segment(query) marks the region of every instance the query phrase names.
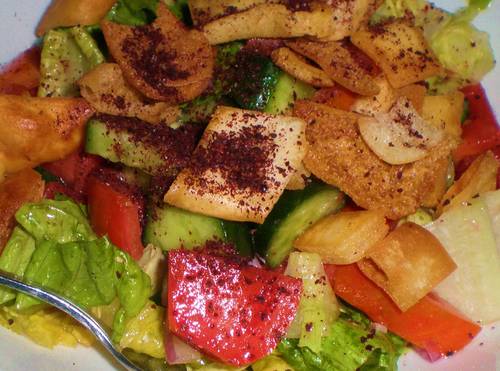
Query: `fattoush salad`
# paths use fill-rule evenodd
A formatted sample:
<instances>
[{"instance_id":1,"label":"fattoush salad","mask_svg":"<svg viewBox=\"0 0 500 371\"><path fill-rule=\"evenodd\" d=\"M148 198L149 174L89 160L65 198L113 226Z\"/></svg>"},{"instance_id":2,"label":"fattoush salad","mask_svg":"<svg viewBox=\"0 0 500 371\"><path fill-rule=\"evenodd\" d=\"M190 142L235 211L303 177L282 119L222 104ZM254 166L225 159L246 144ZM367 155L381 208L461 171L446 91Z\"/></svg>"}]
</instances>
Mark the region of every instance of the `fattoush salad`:
<instances>
[{"instance_id":1,"label":"fattoush salad","mask_svg":"<svg viewBox=\"0 0 500 371\"><path fill-rule=\"evenodd\" d=\"M490 0L470 0L454 14L421 0L53 0L36 28L37 43L0 72L0 270L64 296L94 316L106 328L121 351L146 370L354 371L397 370L399 357L412 348L431 363L462 351L484 327L500 319L500 130L480 82L495 64L488 34L476 28L471 21L489 7ZM46 347L95 344L93 337L69 316L29 296L0 287L0 324Z\"/></svg>"}]
</instances>

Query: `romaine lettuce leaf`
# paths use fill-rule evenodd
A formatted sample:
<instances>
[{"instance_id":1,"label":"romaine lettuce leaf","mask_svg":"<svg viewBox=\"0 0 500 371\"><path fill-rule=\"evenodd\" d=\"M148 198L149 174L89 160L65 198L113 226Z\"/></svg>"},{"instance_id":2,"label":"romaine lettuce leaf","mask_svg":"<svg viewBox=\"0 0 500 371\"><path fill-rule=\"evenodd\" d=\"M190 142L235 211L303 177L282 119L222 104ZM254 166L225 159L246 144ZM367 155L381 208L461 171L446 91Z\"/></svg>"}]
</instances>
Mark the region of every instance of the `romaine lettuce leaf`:
<instances>
[{"instance_id":1,"label":"romaine lettuce leaf","mask_svg":"<svg viewBox=\"0 0 500 371\"><path fill-rule=\"evenodd\" d=\"M165 309L157 305L150 301L143 308L140 313L128 322L124 333L119 344L121 348L127 348L139 353L146 354L155 358L165 358L165 350L163 338L165 329L164 326Z\"/></svg>"},{"instance_id":2,"label":"romaine lettuce leaf","mask_svg":"<svg viewBox=\"0 0 500 371\"><path fill-rule=\"evenodd\" d=\"M77 241L94 240L96 237L85 215L79 205L70 200L50 200L46 199L36 203L28 203L23 205L16 213L16 220L22 227L38 241L44 240L48 240L60 243L64 243Z\"/></svg>"},{"instance_id":3,"label":"romaine lettuce leaf","mask_svg":"<svg viewBox=\"0 0 500 371\"><path fill-rule=\"evenodd\" d=\"M123 323L139 314L146 303L151 293L151 286L149 277L143 272L129 255L116 248L105 238L90 241L73 242L62 244L52 241L43 241L37 247L26 270L23 278L26 282L39 285L58 293L84 308L108 305L118 296L120 306L115 316L115 323L118 317ZM37 305L40 301L23 294L17 294L15 308L22 311ZM113 335L119 338L122 332L120 322Z\"/></svg>"},{"instance_id":4,"label":"romaine lettuce leaf","mask_svg":"<svg viewBox=\"0 0 500 371\"><path fill-rule=\"evenodd\" d=\"M317 354L306 347L302 348L298 346L298 339L285 339L278 345L278 351L285 360L297 371L345 370L346 371L362 369L370 370L371 369L396 371L398 359L405 347L404 341L393 335L375 331L371 326L371 322L362 314L350 308L343 307L340 318L333 323L331 331L327 337L323 338L321 351Z\"/></svg>"},{"instance_id":5,"label":"romaine lettuce leaf","mask_svg":"<svg viewBox=\"0 0 500 371\"><path fill-rule=\"evenodd\" d=\"M25 230L18 227L8 242L7 247L0 258L0 266L4 264L4 269L16 274L26 282L42 286L62 295L85 309L100 307L112 307L113 339L118 342L125 329L128 321L138 315L152 294L150 278L129 255L111 244L107 238L97 238L90 226L85 211L81 206L69 199L43 200L37 203L29 203L22 206L16 214L16 220ZM16 299L14 308L19 311L34 310L43 307L39 301L26 295L0 291L0 300L4 294L4 302ZM22 245L28 245L27 250L19 251Z\"/></svg>"},{"instance_id":6,"label":"romaine lettuce leaf","mask_svg":"<svg viewBox=\"0 0 500 371\"><path fill-rule=\"evenodd\" d=\"M110 20L117 23L135 26L143 25L151 22L154 18L156 14L156 10L159 0L118 0L108 13L106 17Z\"/></svg>"},{"instance_id":7,"label":"romaine lettuce leaf","mask_svg":"<svg viewBox=\"0 0 500 371\"><path fill-rule=\"evenodd\" d=\"M24 273L33 253L35 250L35 240L30 235L17 226L13 231L9 240L6 245L0 258L0 270L10 273L18 277L23 277ZM1 287L0 290L0 305L10 301L16 298L16 293L10 289Z\"/></svg>"}]
</instances>

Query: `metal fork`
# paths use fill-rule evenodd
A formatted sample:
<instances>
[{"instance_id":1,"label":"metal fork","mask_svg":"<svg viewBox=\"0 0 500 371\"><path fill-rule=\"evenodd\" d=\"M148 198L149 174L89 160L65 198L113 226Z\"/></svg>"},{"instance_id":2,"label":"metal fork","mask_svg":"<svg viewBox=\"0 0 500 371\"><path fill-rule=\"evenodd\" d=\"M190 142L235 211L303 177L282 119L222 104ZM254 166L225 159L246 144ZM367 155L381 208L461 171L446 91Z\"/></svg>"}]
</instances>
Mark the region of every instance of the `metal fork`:
<instances>
[{"instance_id":1,"label":"metal fork","mask_svg":"<svg viewBox=\"0 0 500 371\"><path fill-rule=\"evenodd\" d=\"M135 371L141 371L141 369L132 362L119 351L115 346L107 333L95 319L79 307L66 299L48 290L21 282L14 278L6 272L0 271L0 285L7 287L26 294L36 298L55 307L60 310L68 314L85 327L101 342L104 347L126 370Z\"/></svg>"}]
</instances>

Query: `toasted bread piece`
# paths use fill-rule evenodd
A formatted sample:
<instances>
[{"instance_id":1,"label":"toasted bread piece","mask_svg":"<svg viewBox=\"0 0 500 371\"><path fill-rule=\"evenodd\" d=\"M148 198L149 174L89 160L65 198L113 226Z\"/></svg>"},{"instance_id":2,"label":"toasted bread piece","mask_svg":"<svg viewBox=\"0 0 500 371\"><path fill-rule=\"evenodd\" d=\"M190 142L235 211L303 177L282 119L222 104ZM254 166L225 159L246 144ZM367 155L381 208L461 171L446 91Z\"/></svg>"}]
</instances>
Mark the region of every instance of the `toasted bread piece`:
<instances>
[{"instance_id":1,"label":"toasted bread piece","mask_svg":"<svg viewBox=\"0 0 500 371\"><path fill-rule=\"evenodd\" d=\"M193 23L196 27L202 26L207 23L216 19L249 9L258 5L265 4L277 4L282 3L282 0L190 0L188 3L191 16Z\"/></svg>"},{"instance_id":2,"label":"toasted bread piece","mask_svg":"<svg viewBox=\"0 0 500 371\"><path fill-rule=\"evenodd\" d=\"M437 146L427 157L413 163L404 165L390 165L379 158L366 144L360 135L357 123L359 115L350 112L346 112L308 101L297 101L294 110L295 115L305 120L308 124L306 131L306 135L308 143L308 151L304 161L306 168L325 182L337 186L351 197L359 206L371 210L380 210L387 217L395 220L412 213L420 206L425 195L435 182L437 176L436 171L443 161L447 161L452 149L456 146L455 142L445 141Z\"/></svg>"},{"instance_id":3,"label":"toasted bread piece","mask_svg":"<svg viewBox=\"0 0 500 371\"><path fill-rule=\"evenodd\" d=\"M310 64L301 56L287 47L283 47L273 51L271 57L274 63L283 70L290 74L292 76L315 87L333 87L335 84L333 80L322 70Z\"/></svg>"},{"instance_id":4,"label":"toasted bread piece","mask_svg":"<svg viewBox=\"0 0 500 371\"><path fill-rule=\"evenodd\" d=\"M293 117L269 115L255 111L249 111L227 107L219 107L213 116L188 166L181 171L165 196L165 201L175 206L195 212L230 220L262 223L284 190L291 177L299 170L305 153L305 123L300 119Z\"/></svg>"},{"instance_id":5,"label":"toasted bread piece","mask_svg":"<svg viewBox=\"0 0 500 371\"><path fill-rule=\"evenodd\" d=\"M203 26L203 31L212 45L224 43L235 40L255 38L284 38L305 36L326 37L332 33L332 29L333 11L329 6L323 5L316 7L310 11L294 11L281 4L260 4L244 11L228 15L210 22Z\"/></svg>"},{"instance_id":6,"label":"toasted bread piece","mask_svg":"<svg viewBox=\"0 0 500 371\"><path fill-rule=\"evenodd\" d=\"M0 126L0 166L7 173L14 173L26 168L36 166L42 163L61 159L76 150L82 143L85 126L86 122L94 112L90 105L84 99L76 98L39 98L23 96L5 95L0 95L0 115L2 119Z\"/></svg>"},{"instance_id":7,"label":"toasted bread piece","mask_svg":"<svg viewBox=\"0 0 500 371\"><path fill-rule=\"evenodd\" d=\"M427 96L424 98L422 110L422 117L435 126L443 128L447 133L460 139L462 133L461 116L462 118L464 99L464 95L461 91L456 91L447 95Z\"/></svg>"},{"instance_id":8,"label":"toasted bread piece","mask_svg":"<svg viewBox=\"0 0 500 371\"><path fill-rule=\"evenodd\" d=\"M159 3L156 20L150 25L133 27L114 23L106 19L100 23L111 54L120 66L127 81L148 98L168 102L173 104L190 100L198 96L208 87L213 73L214 63L214 52L205 37L200 31L187 29L166 7L163 3Z\"/></svg>"},{"instance_id":9,"label":"toasted bread piece","mask_svg":"<svg viewBox=\"0 0 500 371\"><path fill-rule=\"evenodd\" d=\"M318 42L301 39L302 40L287 41L286 45L293 50L317 63L330 78L349 90L355 93L366 96L372 96L378 94L380 89L372 79L378 70L375 65L354 46L347 42Z\"/></svg>"},{"instance_id":10,"label":"toasted bread piece","mask_svg":"<svg viewBox=\"0 0 500 371\"><path fill-rule=\"evenodd\" d=\"M82 25L94 25L99 23L117 0L53 0L47 9L37 27L36 34L39 37L43 36L47 31L55 28Z\"/></svg>"},{"instance_id":11,"label":"toasted bread piece","mask_svg":"<svg viewBox=\"0 0 500 371\"><path fill-rule=\"evenodd\" d=\"M381 68L391 85L395 88L399 88L424 80L429 77L441 74L444 70L428 46L420 29L410 26L403 22L397 21L389 24L385 24L361 30L352 35L351 41L373 59L377 65Z\"/></svg>"},{"instance_id":12,"label":"toasted bread piece","mask_svg":"<svg viewBox=\"0 0 500 371\"><path fill-rule=\"evenodd\" d=\"M404 312L414 305L454 271L457 267L443 246L435 236L424 228L414 223L409 222L403 224L394 230L369 250L366 257L357 263L362 272L386 292L394 301L397 306Z\"/></svg>"},{"instance_id":13,"label":"toasted bread piece","mask_svg":"<svg viewBox=\"0 0 500 371\"><path fill-rule=\"evenodd\" d=\"M172 106L164 102L151 102L126 82L123 76L122 71L118 65L114 63L103 63L98 66L83 76L78 82L81 94L92 106L98 112L119 116L136 117L144 121L155 124L160 122L168 124L174 122L180 115L180 108L176 105Z\"/></svg>"},{"instance_id":14,"label":"toasted bread piece","mask_svg":"<svg viewBox=\"0 0 500 371\"><path fill-rule=\"evenodd\" d=\"M375 211L363 210L359 211L350 211L342 212L326 216L314 224L298 237L294 242L294 247L302 251L316 253L320 255L324 263L335 264L349 264L354 263L362 259L370 248L385 237L389 231L389 226L383 213Z\"/></svg>"}]
</instances>

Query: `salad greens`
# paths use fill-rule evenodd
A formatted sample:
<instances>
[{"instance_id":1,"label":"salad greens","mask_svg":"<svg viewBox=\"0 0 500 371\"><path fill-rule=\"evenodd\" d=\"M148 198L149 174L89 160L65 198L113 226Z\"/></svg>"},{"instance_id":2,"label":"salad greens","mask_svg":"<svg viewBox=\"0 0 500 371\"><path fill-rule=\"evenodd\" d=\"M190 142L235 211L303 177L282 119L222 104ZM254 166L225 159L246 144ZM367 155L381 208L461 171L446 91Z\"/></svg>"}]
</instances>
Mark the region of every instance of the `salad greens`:
<instances>
[{"instance_id":1,"label":"salad greens","mask_svg":"<svg viewBox=\"0 0 500 371\"><path fill-rule=\"evenodd\" d=\"M397 370L397 359L405 351L406 343L397 336L387 333L383 333L372 328L370 320L360 312L344 306L341 311L340 317L332 324L330 333L322 341L322 347L320 352L314 352L308 348L299 346L299 341L295 339L286 339L281 342L277 349L284 359L297 371L344 370L382 370L393 371Z\"/></svg>"},{"instance_id":2,"label":"salad greens","mask_svg":"<svg viewBox=\"0 0 500 371\"><path fill-rule=\"evenodd\" d=\"M85 73L89 71L97 65L104 62L105 58L99 48L97 43L88 31L82 27L77 26L69 28L50 30L44 35L41 57L40 72L41 76L38 92L38 97L78 96L80 92L75 82Z\"/></svg>"},{"instance_id":3,"label":"salad greens","mask_svg":"<svg viewBox=\"0 0 500 371\"><path fill-rule=\"evenodd\" d=\"M85 213L79 205L69 200L43 200L38 203L27 203L16 212L16 219L22 228L18 227L8 243L5 251L0 258L0 265L5 271L13 273L29 283L40 285L61 294L84 308L107 305L117 298L120 304L116 309L113 325L113 336L117 341L124 332L128 320L136 316L144 306L151 294L151 283L149 277L129 255L113 246L106 238L97 239L88 222ZM24 294L16 294L2 289L0 293L3 303L15 299L14 308L19 311L40 309L40 302ZM29 246L22 254L17 254L21 246Z\"/></svg>"},{"instance_id":4,"label":"salad greens","mask_svg":"<svg viewBox=\"0 0 500 371\"><path fill-rule=\"evenodd\" d=\"M151 22L155 18L157 5L158 5L158 0L119 0L110 10L107 16L108 19L114 22L134 26L140 26Z\"/></svg>"}]
</instances>

